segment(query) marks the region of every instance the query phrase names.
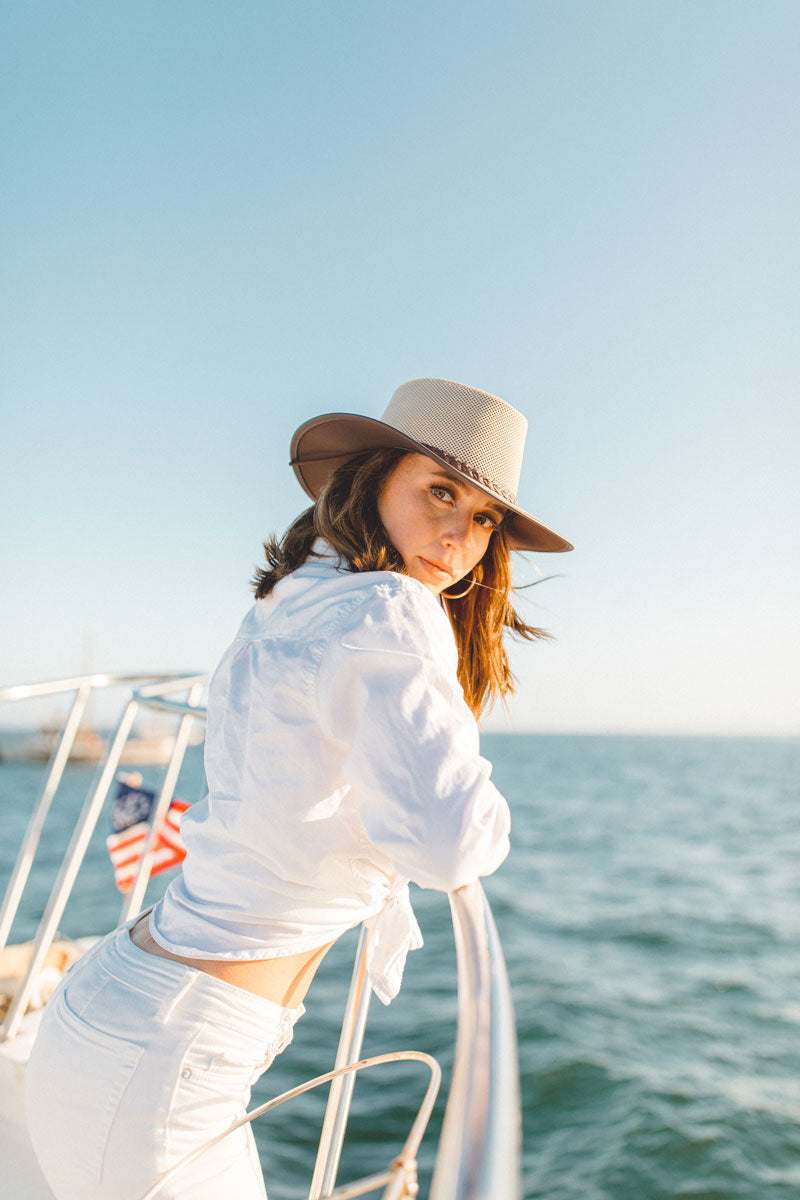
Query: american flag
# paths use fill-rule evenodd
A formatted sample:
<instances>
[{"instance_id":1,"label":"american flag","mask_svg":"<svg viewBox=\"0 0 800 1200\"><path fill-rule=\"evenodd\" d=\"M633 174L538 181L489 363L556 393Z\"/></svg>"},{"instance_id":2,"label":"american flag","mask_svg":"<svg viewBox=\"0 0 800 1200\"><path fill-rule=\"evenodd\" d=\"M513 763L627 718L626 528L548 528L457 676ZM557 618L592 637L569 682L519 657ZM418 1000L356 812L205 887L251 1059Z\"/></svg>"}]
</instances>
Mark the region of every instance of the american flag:
<instances>
[{"instance_id":1,"label":"american flag","mask_svg":"<svg viewBox=\"0 0 800 1200\"><path fill-rule=\"evenodd\" d=\"M118 789L111 815L113 833L106 840L115 874L115 882L120 891L127 892L134 883L144 847L150 828L150 817L155 801L155 791L141 787L141 776L117 777ZM186 855L179 831L180 817L190 805L185 801L175 798L171 803L167 813L156 834L151 862L151 876L179 864Z\"/></svg>"}]
</instances>

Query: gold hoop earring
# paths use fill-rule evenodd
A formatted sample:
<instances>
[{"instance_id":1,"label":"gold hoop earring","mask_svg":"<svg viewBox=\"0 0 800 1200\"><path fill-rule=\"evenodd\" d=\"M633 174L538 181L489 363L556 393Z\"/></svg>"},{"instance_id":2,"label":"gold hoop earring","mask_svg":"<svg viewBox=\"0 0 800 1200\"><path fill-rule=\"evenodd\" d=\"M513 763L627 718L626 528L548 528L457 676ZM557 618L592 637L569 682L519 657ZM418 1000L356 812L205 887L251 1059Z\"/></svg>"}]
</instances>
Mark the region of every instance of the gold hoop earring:
<instances>
[{"instance_id":1,"label":"gold hoop earring","mask_svg":"<svg viewBox=\"0 0 800 1200\"><path fill-rule=\"evenodd\" d=\"M441 594L448 600L457 600L466 596L476 585L477 581L472 577L467 588L460 593L454 594L444 590Z\"/></svg>"}]
</instances>

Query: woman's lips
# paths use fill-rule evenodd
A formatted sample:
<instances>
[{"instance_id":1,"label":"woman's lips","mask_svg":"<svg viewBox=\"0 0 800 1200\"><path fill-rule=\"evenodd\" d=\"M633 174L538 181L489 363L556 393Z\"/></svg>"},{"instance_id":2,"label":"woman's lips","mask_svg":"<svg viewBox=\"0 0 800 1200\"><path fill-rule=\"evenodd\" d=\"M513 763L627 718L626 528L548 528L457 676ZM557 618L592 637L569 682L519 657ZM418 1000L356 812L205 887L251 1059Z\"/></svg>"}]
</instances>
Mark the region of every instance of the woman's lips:
<instances>
[{"instance_id":1,"label":"woman's lips","mask_svg":"<svg viewBox=\"0 0 800 1200\"><path fill-rule=\"evenodd\" d=\"M454 573L453 569L442 563L419 556L423 565L439 576L445 578L451 578Z\"/></svg>"}]
</instances>

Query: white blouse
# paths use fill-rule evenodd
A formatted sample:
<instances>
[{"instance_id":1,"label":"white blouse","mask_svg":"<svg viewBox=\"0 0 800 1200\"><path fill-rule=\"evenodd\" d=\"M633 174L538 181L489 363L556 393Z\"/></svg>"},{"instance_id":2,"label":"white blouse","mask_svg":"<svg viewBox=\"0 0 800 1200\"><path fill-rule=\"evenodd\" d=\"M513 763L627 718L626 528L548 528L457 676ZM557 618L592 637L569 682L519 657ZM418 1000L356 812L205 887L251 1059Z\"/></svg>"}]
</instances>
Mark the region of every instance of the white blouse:
<instances>
[{"instance_id":1,"label":"white blouse","mask_svg":"<svg viewBox=\"0 0 800 1200\"><path fill-rule=\"evenodd\" d=\"M417 580L392 572L354 573L343 567L327 542L317 540L314 556L251 609L214 675L209 694L205 756L208 796L186 812L180 828L188 851L181 874L172 881L151 920L154 939L165 948L183 956L242 961L289 955L325 945L364 919L371 928L366 966L373 991L387 1004L400 988L407 951L423 944L408 896L408 881L447 892L496 869L508 853L509 807L490 780L491 765L480 756L477 726L457 678L457 652L450 624L436 597Z\"/></svg>"}]
</instances>

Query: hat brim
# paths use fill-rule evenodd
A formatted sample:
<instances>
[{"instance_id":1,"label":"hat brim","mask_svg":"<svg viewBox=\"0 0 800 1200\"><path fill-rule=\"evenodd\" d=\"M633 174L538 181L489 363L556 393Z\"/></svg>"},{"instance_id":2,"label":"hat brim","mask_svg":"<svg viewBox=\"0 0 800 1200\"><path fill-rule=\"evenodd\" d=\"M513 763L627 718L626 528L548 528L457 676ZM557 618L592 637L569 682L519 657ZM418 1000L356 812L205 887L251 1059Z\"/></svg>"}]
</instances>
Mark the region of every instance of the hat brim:
<instances>
[{"instance_id":1,"label":"hat brim","mask_svg":"<svg viewBox=\"0 0 800 1200\"><path fill-rule=\"evenodd\" d=\"M396 447L425 455L441 465L445 470L503 505L508 514L504 524L510 549L544 552L562 552L574 549L572 544L546 525L458 468L430 448L379 420L355 414L333 413L311 418L297 429L291 441L291 465L304 491L315 501L332 471L359 452L370 449Z\"/></svg>"}]
</instances>

